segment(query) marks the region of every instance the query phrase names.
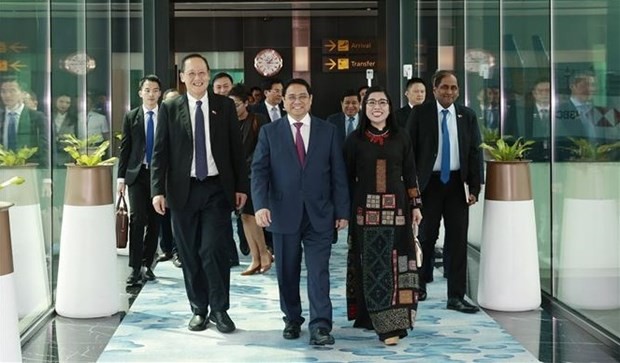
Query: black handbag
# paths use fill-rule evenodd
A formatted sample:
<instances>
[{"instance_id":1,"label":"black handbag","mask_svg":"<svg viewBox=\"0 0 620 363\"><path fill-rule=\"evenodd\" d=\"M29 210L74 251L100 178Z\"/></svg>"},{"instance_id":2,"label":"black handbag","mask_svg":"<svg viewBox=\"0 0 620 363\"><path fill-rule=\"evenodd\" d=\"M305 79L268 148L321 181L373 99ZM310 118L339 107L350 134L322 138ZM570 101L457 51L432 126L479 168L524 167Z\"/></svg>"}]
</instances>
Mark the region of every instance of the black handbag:
<instances>
[{"instance_id":1,"label":"black handbag","mask_svg":"<svg viewBox=\"0 0 620 363\"><path fill-rule=\"evenodd\" d=\"M129 218L128 214L127 205L123 193L121 193L118 199L116 207L116 244L117 248L126 248L128 240Z\"/></svg>"}]
</instances>

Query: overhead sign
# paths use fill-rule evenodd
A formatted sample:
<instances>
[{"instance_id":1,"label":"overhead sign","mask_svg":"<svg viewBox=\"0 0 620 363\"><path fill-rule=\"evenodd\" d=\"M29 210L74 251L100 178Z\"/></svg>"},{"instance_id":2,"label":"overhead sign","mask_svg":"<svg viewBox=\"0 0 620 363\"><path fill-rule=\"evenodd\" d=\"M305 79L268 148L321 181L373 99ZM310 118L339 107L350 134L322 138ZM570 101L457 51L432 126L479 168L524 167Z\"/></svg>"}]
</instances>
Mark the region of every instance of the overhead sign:
<instances>
[{"instance_id":1,"label":"overhead sign","mask_svg":"<svg viewBox=\"0 0 620 363\"><path fill-rule=\"evenodd\" d=\"M18 42L10 43L10 44L6 42L0 41L0 53L8 53L6 52L20 53L24 50L28 48L27 47Z\"/></svg>"},{"instance_id":2,"label":"overhead sign","mask_svg":"<svg viewBox=\"0 0 620 363\"><path fill-rule=\"evenodd\" d=\"M351 53L355 54L374 53L377 53L376 45L375 41L370 39L324 39L323 42L322 52L325 54Z\"/></svg>"},{"instance_id":3,"label":"overhead sign","mask_svg":"<svg viewBox=\"0 0 620 363\"><path fill-rule=\"evenodd\" d=\"M377 61L376 56L372 55L363 56L354 56L340 57L336 56L330 57L331 56L322 57L322 68L323 72L366 72L366 69L372 68L376 68Z\"/></svg>"},{"instance_id":4,"label":"overhead sign","mask_svg":"<svg viewBox=\"0 0 620 363\"><path fill-rule=\"evenodd\" d=\"M21 71L21 68L27 67L27 65L26 64L22 64L19 60L15 61L11 61L0 59L0 72L17 71Z\"/></svg>"}]
</instances>

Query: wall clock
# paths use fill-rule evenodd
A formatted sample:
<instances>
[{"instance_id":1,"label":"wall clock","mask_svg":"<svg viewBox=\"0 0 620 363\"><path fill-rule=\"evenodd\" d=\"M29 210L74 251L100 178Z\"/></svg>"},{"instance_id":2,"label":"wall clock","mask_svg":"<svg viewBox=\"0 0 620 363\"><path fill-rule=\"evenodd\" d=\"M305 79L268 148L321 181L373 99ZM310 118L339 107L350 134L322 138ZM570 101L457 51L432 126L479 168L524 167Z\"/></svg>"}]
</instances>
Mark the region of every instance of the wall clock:
<instances>
[{"instance_id":1,"label":"wall clock","mask_svg":"<svg viewBox=\"0 0 620 363\"><path fill-rule=\"evenodd\" d=\"M78 52L69 55L60 61L60 66L67 71L77 75L84 75L96 68L96 61L92 57L85 53Z\"/></svg>"},{"instance_id":2,"label":"wall clock","mask_svg":"<svg viewBox=\"0 0 620 363\"><path fill-rule=\"evenodd\" d=\"M487 68L494 66L495 60L493 55L489 52L485 50L481 49L471 49L465 52L465 69L470 72L478 73L482 71L480 67L489 69Z\"/></svg>"},{"instance_id":3,"label":"wall clock","mask_svg":"<svg viewBox=\"0 0 620 363\"><path fill-rule=\"evenodd\" d=\"M283 60L281 55L274 49L269 48L261 50L257 53L254 59L254 66L257 72L263 76L268 77L274 76L279 73L282 68L283 64Z\"/></svg>"}]
</instances>

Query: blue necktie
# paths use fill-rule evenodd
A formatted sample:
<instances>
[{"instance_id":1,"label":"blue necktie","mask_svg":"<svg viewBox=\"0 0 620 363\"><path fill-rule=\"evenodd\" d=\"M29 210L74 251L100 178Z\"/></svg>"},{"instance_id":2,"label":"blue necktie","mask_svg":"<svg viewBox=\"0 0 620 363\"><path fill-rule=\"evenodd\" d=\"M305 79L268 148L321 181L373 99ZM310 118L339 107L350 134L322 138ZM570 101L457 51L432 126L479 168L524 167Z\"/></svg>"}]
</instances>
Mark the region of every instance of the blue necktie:
<instances>
[{"instance_id":1,"label":"blue necktie","mask_svg":"<svg viewBox=\"0 0 620 363\"><path fill-rule=\"evenodd\" d=\"M442 183L447 184L449 180L450 176L450 139L447 122L447 116L449 112L446 108L440 112L442 112L442 120L441 124L442 136L442 151L441 164L440 179Z\"/></svg>"},{"instance_id":2,"label":"blue necktie","mask_svg":"<svg viewBox=\"0 0 620 363\"><path fill-rule=\"evenodd\" d=\"M201 108L202 101L196 101L195 124L195 132L194 136L195 142L195 158L196 178L202 182L208 175L208 171L206 150L205 129L205 122L204 115Z\"/></svg>"},{"instance_id":3,"label":"blue necktie","mask_svg":"<svg viewBox=\"0 0 620 363\"><path fill-rule=\"evenodd\" d=\"M153 149L154 139L154 122L153 118L154 112L149 110L147 113L148 117L147 119L146 140L146 162L150 167L151 162Z\"/></svg>"},{"instance_id":4,"label":"blue necktie","mask_svg":"<svg viewBox=\"0 0 620 363\"><path fill-rule=\"evenodd\" d=\"M347 137L352 131L353 133L354 128L353 123L354 125L354 117L349 117L346 131Z\"/></svg>"},{"instance_id":5,"label":"blue necktie","mask_svg":"<svg viewBox=\"0 0 620 363\"><path fill-rule=\"evenodd\" d=\"M10 150L16 150L17 146L17 113L13 112L8 112L7 135L7 148Z\"/></svg>"}]
</instances>

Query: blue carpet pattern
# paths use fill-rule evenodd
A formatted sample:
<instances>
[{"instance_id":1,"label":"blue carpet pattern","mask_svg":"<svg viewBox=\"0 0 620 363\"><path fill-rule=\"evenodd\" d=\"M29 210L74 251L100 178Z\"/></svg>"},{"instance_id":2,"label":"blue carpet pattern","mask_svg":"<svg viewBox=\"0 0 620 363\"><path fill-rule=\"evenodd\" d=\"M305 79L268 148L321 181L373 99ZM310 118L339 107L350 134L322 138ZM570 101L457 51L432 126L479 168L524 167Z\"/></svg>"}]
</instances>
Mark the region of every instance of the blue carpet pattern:
<instances>
[{"instance_id":1,"label":"blue carpet pattern","mask_svg":"<svg viewBox=\"0 0 620 363\"><path fill-rule=\"evenodd\" d=\"M341 231L331 257L331 293L334 310L334 325L332 333L337 341L334 346L314 347L308 345L309 334L304 323L299 340L283 340L281 333L284 326L279 305L275 268L263 275L239 276L249 263L249 257L241 256L241 266L231 269L231 308L228 312L238 328L233 334L221 334L211 322L206 331L192 332L186 328L191 315L185 292L181 271L169 262L160 263L155 270L158 280L146 284L100 357L100 362L359 362L399 361L408 362L538 362L535 358L484 312L471 315L446 310L446 281L438 274L429 288L429 300L420 303L414 329L396 346L386 348L373 331L354 328L346 318L345 291L346 261L346 232ZM304 292L302 299L306 319L308 310L307 299Z\"/></svg>"}]
</instances>

